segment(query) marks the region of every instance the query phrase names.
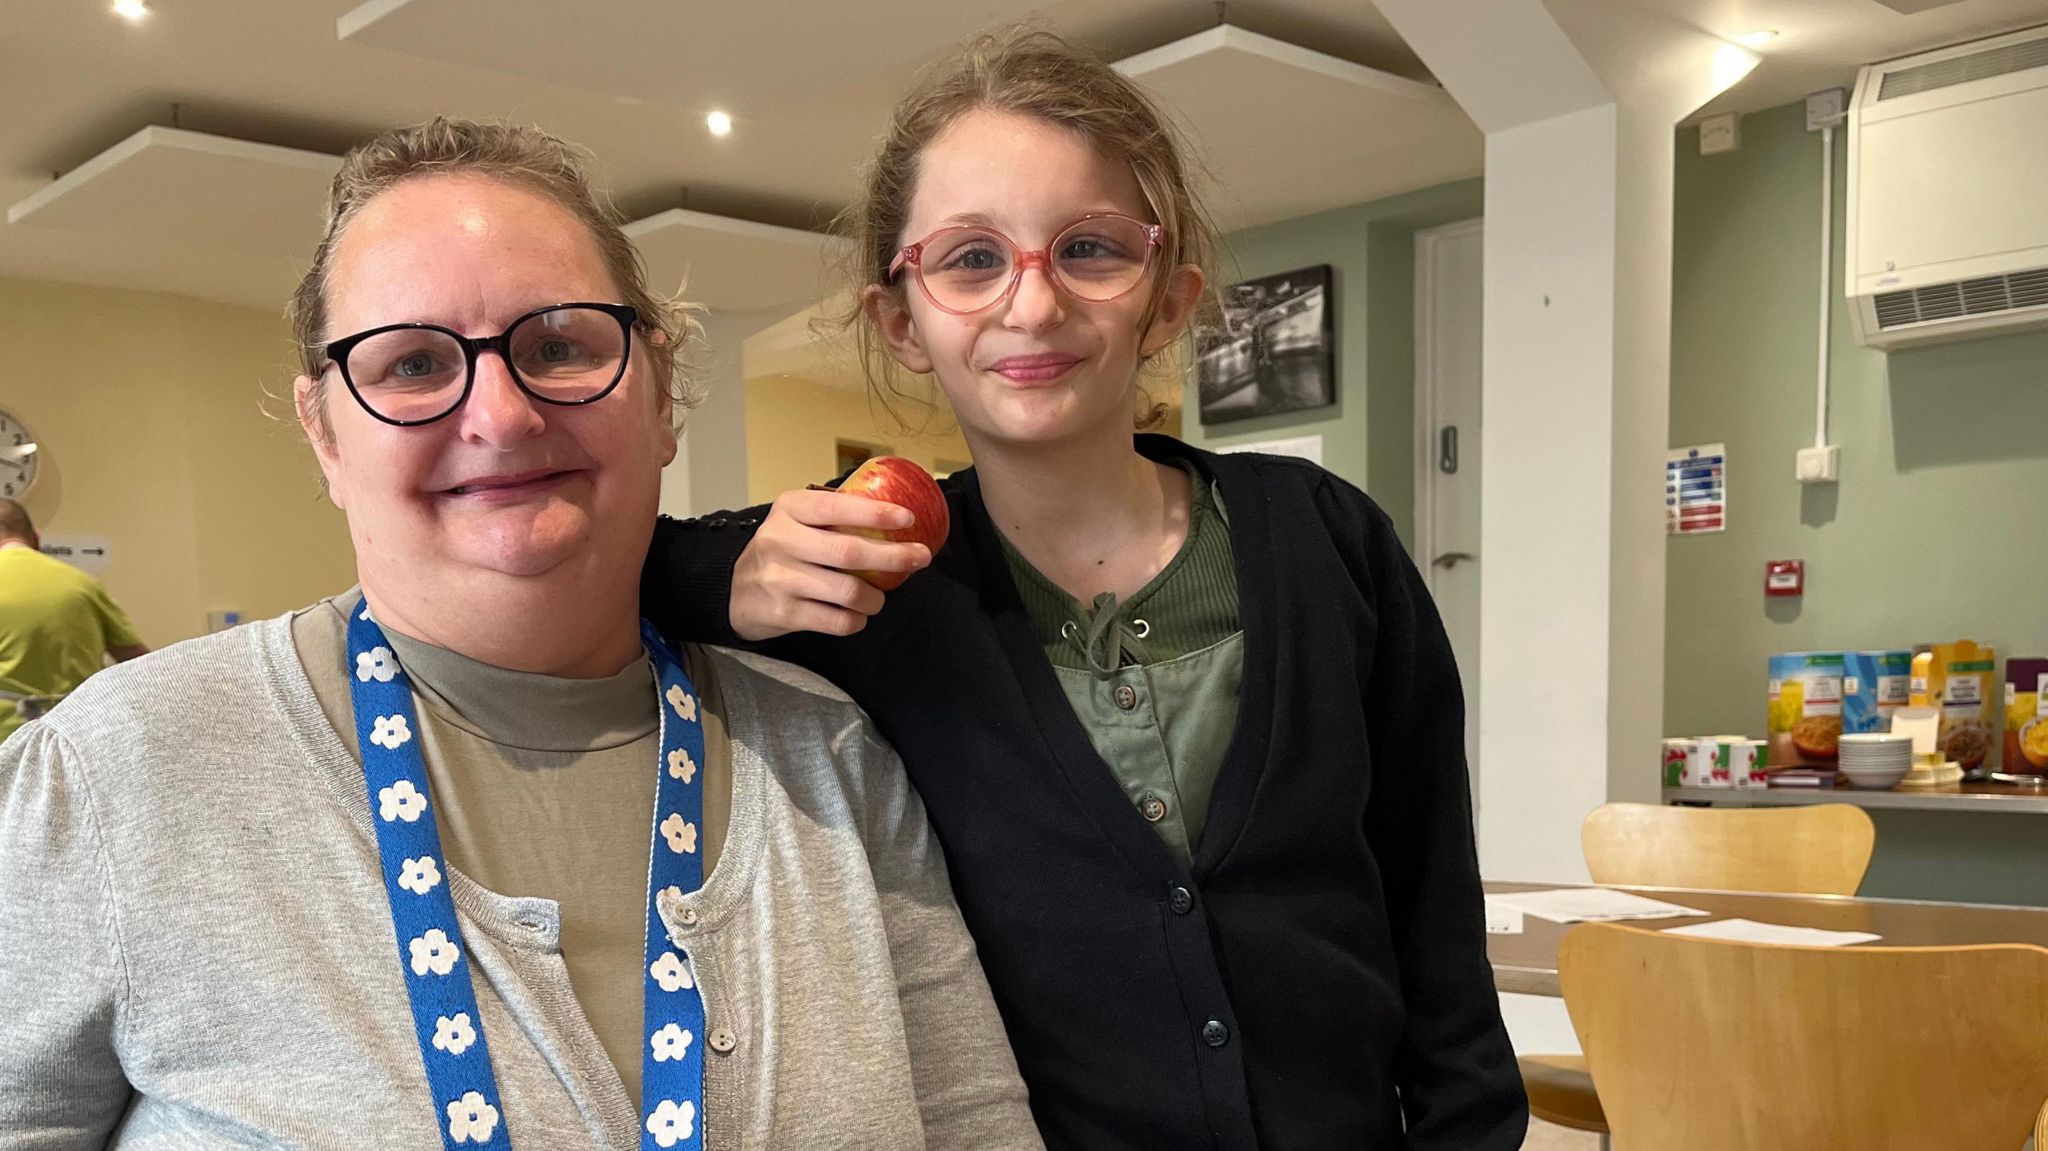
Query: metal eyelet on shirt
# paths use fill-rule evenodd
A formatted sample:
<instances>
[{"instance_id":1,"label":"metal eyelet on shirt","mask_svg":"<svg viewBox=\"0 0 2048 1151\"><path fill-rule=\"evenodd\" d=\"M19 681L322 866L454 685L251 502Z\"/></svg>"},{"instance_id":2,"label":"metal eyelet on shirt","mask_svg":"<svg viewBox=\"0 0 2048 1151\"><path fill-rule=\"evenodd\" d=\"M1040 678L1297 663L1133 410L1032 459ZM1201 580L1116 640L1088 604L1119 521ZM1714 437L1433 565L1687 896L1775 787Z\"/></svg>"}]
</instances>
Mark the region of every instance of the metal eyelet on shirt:
<instances>
[{"instance_id":1,"label":"metal eyelet on shirt","mask_svg":"<svg viewBox=\"0 0 2048 1151\"><path fill-rule=\"evenodd\" d=\"M1148 639L1151 629L1149 622L1143 619L1134 619L1132 623L1132 633L1138 640Z\"/></svg>"},{"instance_id":2,"label":"metal eyelet on shirt","mask_svg":"<svg viewBox=\"0 0 2048 1151\"><path fill-rule=\"evenodd\" d=\"M1074 641L1081 633L1077 623L1071 619L1062 624L1060 633L1063 638Z\"/></svg>"}]
</instances>

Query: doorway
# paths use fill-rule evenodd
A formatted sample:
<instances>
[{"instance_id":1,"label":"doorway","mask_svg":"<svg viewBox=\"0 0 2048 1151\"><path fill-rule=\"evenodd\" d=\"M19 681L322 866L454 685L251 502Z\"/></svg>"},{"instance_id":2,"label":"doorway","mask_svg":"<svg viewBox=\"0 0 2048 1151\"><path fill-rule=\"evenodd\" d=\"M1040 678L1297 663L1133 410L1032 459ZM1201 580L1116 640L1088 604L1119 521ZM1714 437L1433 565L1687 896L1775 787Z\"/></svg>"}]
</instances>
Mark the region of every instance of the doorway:
<instances>
[{"instance_id":1,"label":"doorway","mask_svg":"<svg viewBox=\"0 0 2048 1151\"><path fill-rule=\"evenodd\" d=\"M1482 303L1482 220L1474 218L1415 233L1416 321L1416 452L1416 556L1448 633L1465 690L1466 754L1476 812L1480 766L1477 739L1481 551L1480 547Z\"/></svg>"}]
</instances>

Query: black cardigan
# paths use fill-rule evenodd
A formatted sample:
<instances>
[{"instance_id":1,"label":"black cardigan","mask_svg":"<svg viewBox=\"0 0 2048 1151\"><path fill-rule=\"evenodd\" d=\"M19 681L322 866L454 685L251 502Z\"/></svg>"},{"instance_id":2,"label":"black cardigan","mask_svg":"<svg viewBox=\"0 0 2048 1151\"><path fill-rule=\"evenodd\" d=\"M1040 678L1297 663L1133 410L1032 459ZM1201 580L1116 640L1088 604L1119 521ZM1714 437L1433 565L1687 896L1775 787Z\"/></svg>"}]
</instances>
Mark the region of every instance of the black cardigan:
<instances>
[{"instance_id":1,"label":"black cardigan","mask_svg":"<svg viewBox=\"0 0 2048 1151\"><path fill-rule=\"evenodd\" d=\"M1435 608L1385 515L1360 491L1311 464L1276 457L1208 454L1166 437L1138 437L1148 458L1193 460L1221 488L1239 577L1245 661L1240 712L1191 869L1183 867L1128 801L1075 717L1022 609L972 470L946 482L954 532L929 569L907 582L857 637L790 636L755 648L816 670L851 694L901 754L945 850L962 913L975 938L1046 1142L1053 1149L1513 1150L1523 1143L1527 1107L1486 958L1457 672ZM663 631L688 640L734 643L727 615L731 570L763 510L660 523L643 581L643 609Z\"/></svg>"}]
</instances>

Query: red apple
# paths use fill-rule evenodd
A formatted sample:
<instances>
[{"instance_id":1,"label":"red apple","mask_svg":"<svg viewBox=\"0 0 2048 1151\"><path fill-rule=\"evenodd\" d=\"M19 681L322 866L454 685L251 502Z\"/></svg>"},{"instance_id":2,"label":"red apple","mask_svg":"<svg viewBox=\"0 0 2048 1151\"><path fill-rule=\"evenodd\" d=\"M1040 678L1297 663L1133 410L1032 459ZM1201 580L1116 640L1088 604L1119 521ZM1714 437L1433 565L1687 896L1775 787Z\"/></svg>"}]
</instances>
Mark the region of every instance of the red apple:
<instances>
[{"instance_id":1,"label":"red apple","mask_svg":"<svg viewBox=\"0 0 2048 1151\"><path fill-rule=\"evenodd\" d=\"M923 543L935 556L948 537L949 513L945 495L934 478L917 463L900 457L882 456L866 460L838 487L839 491L900 506L914 514L915 522L908 528L888 531L850 527L838 529L854 534L894 542ZM890 591L904 583L909 572L855 571L855 575L881 590Z\"/></svg>"}]
</instances>

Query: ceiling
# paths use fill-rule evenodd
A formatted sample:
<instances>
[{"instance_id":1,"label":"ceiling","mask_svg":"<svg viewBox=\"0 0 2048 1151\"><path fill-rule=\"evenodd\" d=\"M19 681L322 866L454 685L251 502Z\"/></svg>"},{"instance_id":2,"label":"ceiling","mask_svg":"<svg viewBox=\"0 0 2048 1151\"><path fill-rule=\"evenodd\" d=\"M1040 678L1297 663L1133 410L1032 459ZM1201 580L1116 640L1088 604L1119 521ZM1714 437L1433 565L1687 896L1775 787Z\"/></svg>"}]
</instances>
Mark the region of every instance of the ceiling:
<instances>
[{"instance_id":1,"label":"ceiling","mask_svg":"<svg viewBox=\"0 0 2048 1151\"><path fill-rule=\"evenodd\" d=\"M1852 87L1858 66L2048 22L2048 0L1696 0L1626 0L1632 5L1726 38L1757 30L1778 31L1779 37L1757 49L1765 59L1757 69L1695 115L1755 111L1795 101L1809 93L1831 87Z\"/></svg>"},{"instance_id":2,"label":"ceiling","mask_svg":"<svg viewBox=\"0 0 2048 1151\"><path fill-rule=\"evenodd\" d=\"M112 15L105 0L0 0L0 201L20 217L0 227L0 276L156 288L279 310L292 276L317 233L322 197L306 193L308 154L329 159L379 130L439 114L534 123L588 148L619 209L645 229L662 276L682 262L721 308L770 307L791 289L727 283L761 251L791 268L822 262L786 229L818 229L851 194L854 175L915 67L976 28L1030 19L1117 56L1167 62L1140 77L1180 116L1219 186L1216 214L1230 227L1370 198L1478 169L1477 134L1441 96L1397 80L1430 82L1426 69L1367 0L1227 0L1228 23L1258 36L1194 51L1186 40L1217 26L1213 0L898 0L856 5L825 0L370 0L151 0L155 12L138 26ZM1782 32L1758 69L1707 110L1767 107L1852 78L1855 64L2048 20L2043 0L1967 0L1908 15L1875 0L1547 0L1562 15L1627 4L1724 37L1766 27ZM81 169L113 179L94 188L73 176L74 199L51 194L54 179ZM710 137L702 116L716 107L736 122L729 138ZM127 155L142 128L175 125L183 130ZM205 142L220 138L271 147L246 154ZM1415 99L1404 113L1389 90Z\"/></svg>"}]
</instances>

